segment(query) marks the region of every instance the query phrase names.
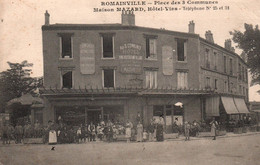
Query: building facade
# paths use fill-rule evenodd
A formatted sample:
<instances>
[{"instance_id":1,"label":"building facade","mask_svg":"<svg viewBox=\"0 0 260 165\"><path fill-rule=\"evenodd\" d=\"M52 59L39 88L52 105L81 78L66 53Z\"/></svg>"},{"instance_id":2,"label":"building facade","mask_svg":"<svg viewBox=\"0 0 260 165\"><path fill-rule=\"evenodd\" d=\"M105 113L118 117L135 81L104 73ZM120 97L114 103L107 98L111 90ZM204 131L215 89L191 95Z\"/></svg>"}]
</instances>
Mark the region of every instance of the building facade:
<instances>
[{"instance_id":1,"label":"building facade","mask_svg":"<svg viewBox=\"0 0 260 165\"><path fill-rule=\"evenodd\" d=\"M166 127L169 133L173 122L181 124L185 121L201 121L213 117L220 117L223 112L225 118L232 114L247 113L246 103L248 98L247 65L232 49L230 40L226 41L224 48L214 43L212 32L207 31L204 39L194 33L195 25L192 20L189 24L187 33L135 26L135 16L132 12L124 11L121 24L49 24L49 14L45 12L45 23L42 27L44 71L44 88L40 89L44 100L43 120L45 124L50 120L57 121L60 116L68 124L76 125L91 122L97 123L102 120L110 120L116 122L124 122L129 119L135 124L137 116L141 116L143 124L147 125L152 118L164 117Z\"/></svg>"}]
</instances>

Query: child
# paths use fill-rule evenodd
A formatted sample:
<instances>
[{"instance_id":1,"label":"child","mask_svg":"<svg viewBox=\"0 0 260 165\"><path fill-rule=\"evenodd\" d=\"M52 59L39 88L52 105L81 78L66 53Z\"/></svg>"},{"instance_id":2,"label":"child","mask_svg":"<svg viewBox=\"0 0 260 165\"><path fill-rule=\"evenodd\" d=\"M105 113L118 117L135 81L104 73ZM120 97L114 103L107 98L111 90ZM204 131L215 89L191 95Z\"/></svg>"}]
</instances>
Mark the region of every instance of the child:
<instances>
[{"instance_id":1,"label":"child","mask_svg":"<svg viewBox=\"0 0 260 165\"><path fill-rule=\"evenodd\" d=\"M80 135L82 134L81 127L78 127L76 134L77 132L77 142L78 144L82 136Z\"/></svg>"},{"instance_id":2,"label":"child","mask_svg":"<svg viewBox=\"0 0 260 165\"><path fill-rule=\"evenodd\" d=\"M143 136L143 141L146 142L148 138L148 134L146 130L147 129L144 129Z\"/></svg>"}]
</instances>

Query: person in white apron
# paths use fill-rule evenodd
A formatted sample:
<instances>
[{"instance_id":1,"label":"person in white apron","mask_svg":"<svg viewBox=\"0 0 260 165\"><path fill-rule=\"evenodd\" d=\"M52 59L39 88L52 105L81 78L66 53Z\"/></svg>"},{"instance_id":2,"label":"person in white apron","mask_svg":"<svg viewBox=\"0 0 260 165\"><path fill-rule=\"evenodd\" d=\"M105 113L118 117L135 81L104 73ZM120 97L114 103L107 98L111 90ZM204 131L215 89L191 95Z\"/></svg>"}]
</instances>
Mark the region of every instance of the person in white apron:
<instances>
[{"instance_id":1,"label":"person in white apron","mask_svg":"<svg viewBox=\"0 0 260 165\"><path fill-rule=\"evenodd\" d=\"M55 128L54 130L54 126L52 122L50 127L49 134L49 144L56 144L57 142L57 134Z\"/></svg>"}]
</instances>

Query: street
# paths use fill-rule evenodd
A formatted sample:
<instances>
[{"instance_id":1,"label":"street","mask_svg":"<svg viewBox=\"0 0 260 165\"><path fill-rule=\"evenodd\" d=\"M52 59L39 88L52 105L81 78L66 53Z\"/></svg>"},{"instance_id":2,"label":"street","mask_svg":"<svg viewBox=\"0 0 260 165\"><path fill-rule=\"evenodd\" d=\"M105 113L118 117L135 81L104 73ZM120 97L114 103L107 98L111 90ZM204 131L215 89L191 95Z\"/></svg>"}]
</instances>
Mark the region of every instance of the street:
<instances>
[{"instance_id":1,"label":"street","mask_svg":"<svg viewBox=\"0 0 260 165\"><path fill-rule=\"evenodd\" d=\"M37 165L48 164L56 165L60 164L64 165L71 164L76 164L93 165L97 164L108 165L156 165L234 165L258 165L260 161L260 134L255 134L255 135L235 137L225 138L219 138L215 141L208 138L204 138L188 141L173 140L161 142L130 143L120 142L111 143L101 142L97 142L81 144L71 144L55 145L55 151L51 151L51 145L4 145L0 144L0 164L8 165L10 164L29 165L33 164Z\"/></svg>"}]
</instances>

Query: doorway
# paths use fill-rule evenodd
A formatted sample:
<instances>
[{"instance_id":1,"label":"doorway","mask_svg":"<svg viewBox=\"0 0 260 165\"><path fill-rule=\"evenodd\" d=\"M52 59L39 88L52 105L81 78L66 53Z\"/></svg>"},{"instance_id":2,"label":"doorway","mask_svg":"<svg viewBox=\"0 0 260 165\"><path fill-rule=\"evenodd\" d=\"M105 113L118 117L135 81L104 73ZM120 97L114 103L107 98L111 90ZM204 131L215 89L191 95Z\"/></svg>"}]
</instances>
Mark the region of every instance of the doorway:
<instances>
[{"instance_id":1,"label":"doorway","mask_svg":"<svg viewBox=\"0 0 260 165\"><path fill-rule=\"evenodd\" d=\"M95 125L97 125L102 119L101 110L89 110L88 108L87 113L87 123L90 124L91 122Z\"/></svg>"}]
</instances>

